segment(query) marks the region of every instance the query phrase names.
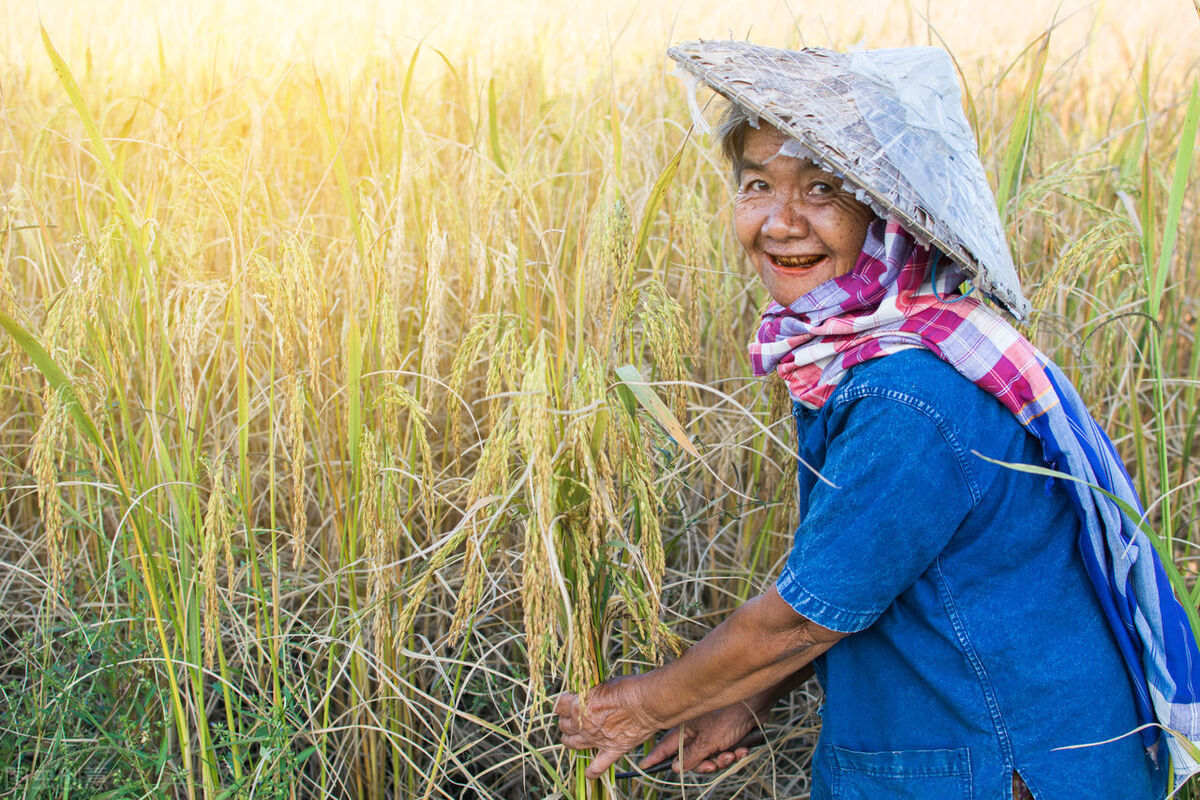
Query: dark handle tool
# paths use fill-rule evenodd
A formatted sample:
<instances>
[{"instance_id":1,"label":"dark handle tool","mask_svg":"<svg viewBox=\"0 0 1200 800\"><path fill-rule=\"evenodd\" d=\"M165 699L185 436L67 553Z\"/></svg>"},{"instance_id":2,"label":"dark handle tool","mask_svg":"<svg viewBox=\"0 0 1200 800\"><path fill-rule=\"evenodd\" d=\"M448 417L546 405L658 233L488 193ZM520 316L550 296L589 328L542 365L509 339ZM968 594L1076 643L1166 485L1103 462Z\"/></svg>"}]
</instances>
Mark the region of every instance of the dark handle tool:
<instances>
[{"instance_id":1,"label":"dark handle tool","mask_svg":"<svg viewBox=\"0 0 1200 800\"><path fill-rule=\"evenodd\" d=\"M631 779L636 778L642 775L659 773L669 771L673 762L673 759L668 759L643 770L632 770L617 772L614 777L619 780Z\"/></svg>"}]
</instances>

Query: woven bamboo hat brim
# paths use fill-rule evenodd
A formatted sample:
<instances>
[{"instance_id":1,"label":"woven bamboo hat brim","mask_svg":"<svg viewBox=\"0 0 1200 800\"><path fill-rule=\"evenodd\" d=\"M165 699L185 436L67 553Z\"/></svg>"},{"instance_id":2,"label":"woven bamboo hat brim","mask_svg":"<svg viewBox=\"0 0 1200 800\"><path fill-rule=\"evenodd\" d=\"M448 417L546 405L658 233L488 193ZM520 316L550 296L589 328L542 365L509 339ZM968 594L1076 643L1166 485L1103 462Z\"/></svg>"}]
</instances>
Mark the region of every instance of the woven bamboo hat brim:
<instances>
[{"instance_id":1,"label":"woven bamboo hat brim","mask_svg":"<svg viewBox=\"0 0 1200 800\"><path fill-rule=\"evenodd\" d=\"M839 178L879 216L894 219L925 245L935 246L961 267L976 287L1020 320L1029 313L972 132L963 114L956 74L949 56L941 48L921 47L841 53L817 48L789 51L734 41L687 42L670 48L667 54L685 70L746 112L755 127L763 119L795 141L785 145L785 154L810 159Z\"/></svg>"}]
</instances>

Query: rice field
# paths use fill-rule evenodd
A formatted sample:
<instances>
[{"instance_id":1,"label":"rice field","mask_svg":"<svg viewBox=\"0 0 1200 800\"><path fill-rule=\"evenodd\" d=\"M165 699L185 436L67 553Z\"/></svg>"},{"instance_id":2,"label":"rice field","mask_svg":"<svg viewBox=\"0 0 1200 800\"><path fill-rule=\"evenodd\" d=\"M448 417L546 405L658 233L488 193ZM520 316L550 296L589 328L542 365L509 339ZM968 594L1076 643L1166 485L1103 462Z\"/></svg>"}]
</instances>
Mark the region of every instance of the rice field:
<instances>
[{"instance_id":1,"label":"rice field","mask_svg":"<svg viewBox=\"0 0 1200 800\"><path fill-rule=\"evenodd\" d=\"M585 782L579 758L558 747L547 698L667 659L772 580L788 552L795 516L788 401L777 382L753 378L745 349L764 299L730 235L729 184L710 138L693 129L687 85L671 75L664 48L683 39L740 37L775 46L943 44L959 63L969 112L1036 317L1027 332L1067 370L1125 458L1192 606L1198 599L1200 316L1200 159L1192 157L1200 103L1200 8L1186 1L1068 6L1021 0L1000 14L984 3L868 3L854 11L794 7L783 0L654 7L625 0L568 10L553 3L268 4L44 1L37 7L4 0L0 51L0 797L245 798L804 797L817 724L812 686L775 710L766 745L740 766L718 776Z\"/></svg>"}]
</instances>

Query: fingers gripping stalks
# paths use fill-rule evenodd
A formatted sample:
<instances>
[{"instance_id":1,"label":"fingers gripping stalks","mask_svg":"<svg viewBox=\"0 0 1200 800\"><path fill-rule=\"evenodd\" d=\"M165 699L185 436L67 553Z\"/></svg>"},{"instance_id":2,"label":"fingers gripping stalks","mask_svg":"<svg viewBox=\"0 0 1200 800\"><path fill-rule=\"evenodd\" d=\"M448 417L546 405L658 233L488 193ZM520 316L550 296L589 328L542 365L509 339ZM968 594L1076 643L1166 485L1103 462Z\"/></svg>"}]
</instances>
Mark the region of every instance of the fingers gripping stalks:
<instances>
[{"instance_id":1,"label":"fingers gripping stalks","mask_svg":"<svg viewBox=\"0 0 1200 800\"><path fill-rule=\"evenodd\" d=\"M745 702L736 704L706 714L669 731L638 764L641 769L649 769L671 758L671 769L676 772L695 771L702 774L707 774L730 766L748 755L750 748L762 743L761 722L767 710L758 703Z\"/></svg>"},{"instance_id":2,"label":"fingers gripping stalks","mask_svg":"<svg viewBox=\"0 0 1200 800\"><path fill-rule=\"evenodd\" d=\"M597 752L584 773L588 779L597 779L623 755L655 733L659 728L644 712L635 688L637 677L630 676L611 680L588 691L585 703L577 694L565 693L557 698L554 710L558 717L562 744L574 750L594 748Z\"/></svg>"},{"instance_id":3,"label":"fingers gripping stalks","mask_svg":"<svg viewBox=\"0 0 1200 800\"><path fill-rule=\"evenodd\" d=\"M608 682L592 689L583 703L576 694L560 694L555 706L563 744L572 749L596 748L597 753L585 772L588 779L597 779L624 754L651 736L658 727L644 713L635 689L636 676ZM763 741L760 725L769 705L749 700L701 716L669 731L638 763L639 770L657 772L668 768L676 772L694 771L705 774L729 767L749 754L749 749ZM638 771L617 773L618 778L637 777Z\"/></svg>"}]
</instances>

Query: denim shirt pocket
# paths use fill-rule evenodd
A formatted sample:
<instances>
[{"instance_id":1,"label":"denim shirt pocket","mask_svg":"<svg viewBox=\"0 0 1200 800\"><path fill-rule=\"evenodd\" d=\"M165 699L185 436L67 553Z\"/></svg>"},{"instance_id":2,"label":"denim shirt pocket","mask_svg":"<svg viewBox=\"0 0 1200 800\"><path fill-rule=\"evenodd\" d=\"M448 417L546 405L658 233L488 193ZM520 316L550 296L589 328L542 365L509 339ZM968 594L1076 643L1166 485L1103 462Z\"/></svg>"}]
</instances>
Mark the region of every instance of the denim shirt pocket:
<instances>
[{"instance_id":1,"label":"denim shirt pocket","mask_svg":"<svg viewBox=\"0 0 1200 800\"><path fill-rule=\"evenodd\" d=\"M831 745L828 751L833 800L875 800L886 797L890 800L971 800L973 793L969 748L863 752Z\"/></svg>"}]
</instances>

